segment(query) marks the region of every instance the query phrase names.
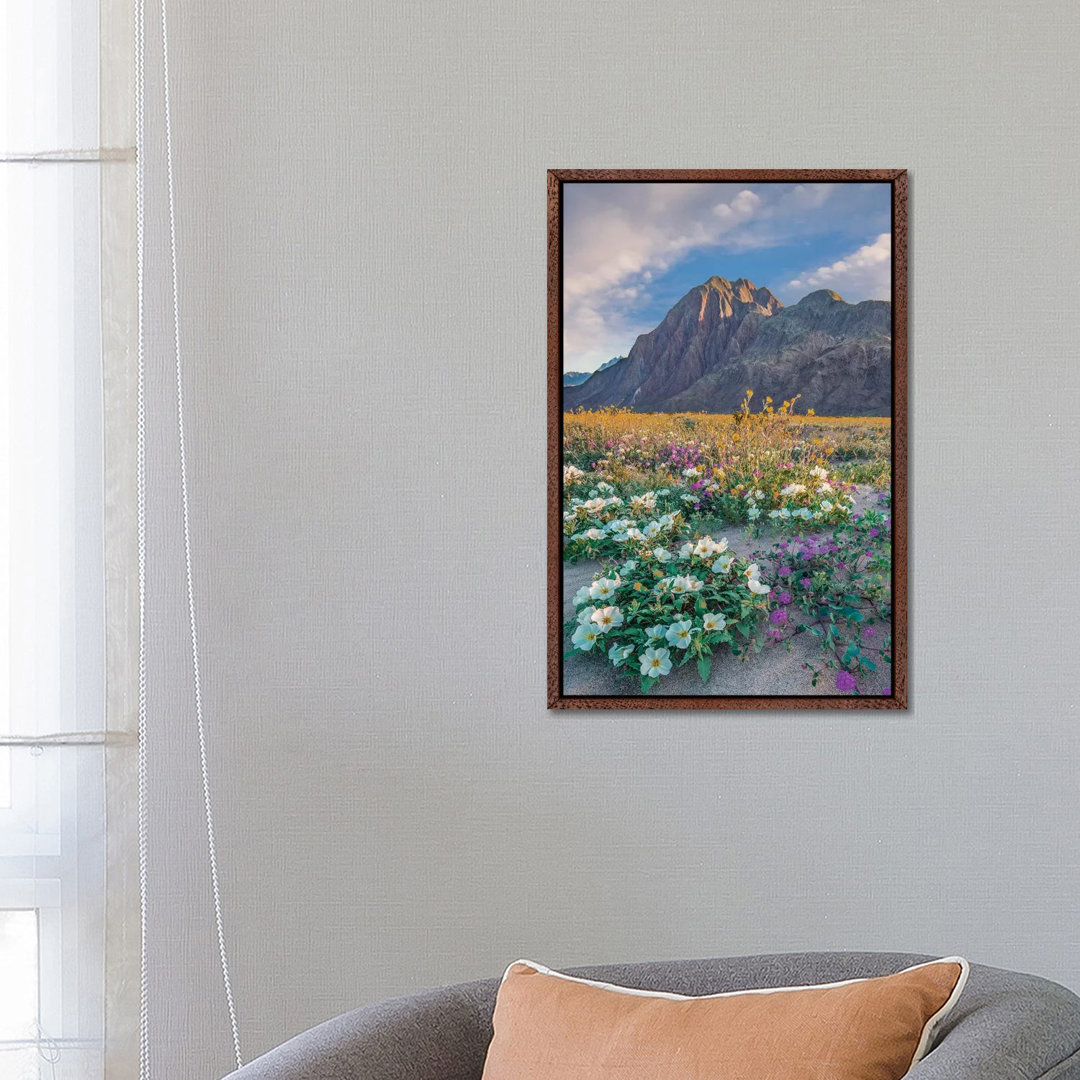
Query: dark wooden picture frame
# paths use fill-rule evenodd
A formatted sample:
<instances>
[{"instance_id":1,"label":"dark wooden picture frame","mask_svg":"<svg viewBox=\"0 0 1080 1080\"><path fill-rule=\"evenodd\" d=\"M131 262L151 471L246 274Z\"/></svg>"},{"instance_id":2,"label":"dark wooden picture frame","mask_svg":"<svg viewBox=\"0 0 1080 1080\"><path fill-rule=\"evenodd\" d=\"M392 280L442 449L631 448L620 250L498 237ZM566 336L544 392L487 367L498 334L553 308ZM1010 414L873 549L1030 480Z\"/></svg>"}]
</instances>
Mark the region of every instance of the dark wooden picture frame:
<instances>
[{"instance_id":1,"label":"dark wooden picture frame","mask_svg":"<svg viewBox=\"0 0 1080 1080\"><path fill-rule=\"evenodd\" d=\"M776 170L552 169L547 174L548 216L548 708L563 709L906 709L908 704L907 655L907 494L907 171L899 169ZM734 696L711 694L664 694L662 684L650 693L616 694L564 693L564 657L569 647L564 591L563 468L564 406L563 367L563 326L564 184L695 183L889 184L891 188L891 316L892 365L891 396L891 524L892 670L891 687L872 696L813 694Z\"/></svg>"}]
</instances>

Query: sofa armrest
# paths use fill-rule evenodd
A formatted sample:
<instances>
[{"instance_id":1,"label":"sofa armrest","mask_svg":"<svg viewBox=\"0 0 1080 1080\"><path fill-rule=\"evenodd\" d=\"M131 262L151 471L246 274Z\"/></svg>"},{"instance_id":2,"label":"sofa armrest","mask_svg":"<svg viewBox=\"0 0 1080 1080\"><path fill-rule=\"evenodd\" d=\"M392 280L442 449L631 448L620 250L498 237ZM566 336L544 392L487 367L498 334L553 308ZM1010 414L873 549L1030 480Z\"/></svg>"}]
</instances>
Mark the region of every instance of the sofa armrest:
<instances>
[{"instance_id":1,"label":"sofa armrest","mask_svg":"<svg viewBox=\"0 0 1080 1080\"><path fill-rule=\"evenodd\" d=\"M968 984L935 1041L935 1048L909 1072L907 1080L1080 1080L1080 1003L1074 994L1058 984L1032 976L973 965Z\"/></svg>"},{"instance_id":2,"label":"sofa armrest","mask_svg":"<svg viewBox=\"0 0 1080 1080\"><path fill-rule=\"evenodd\" d=\"M360 1008L305 1031L228 1076L225 1080L480 1080L492 1032L490 1016L495 984L486 981L437 989Z\"/></svg>"}]
</instances>

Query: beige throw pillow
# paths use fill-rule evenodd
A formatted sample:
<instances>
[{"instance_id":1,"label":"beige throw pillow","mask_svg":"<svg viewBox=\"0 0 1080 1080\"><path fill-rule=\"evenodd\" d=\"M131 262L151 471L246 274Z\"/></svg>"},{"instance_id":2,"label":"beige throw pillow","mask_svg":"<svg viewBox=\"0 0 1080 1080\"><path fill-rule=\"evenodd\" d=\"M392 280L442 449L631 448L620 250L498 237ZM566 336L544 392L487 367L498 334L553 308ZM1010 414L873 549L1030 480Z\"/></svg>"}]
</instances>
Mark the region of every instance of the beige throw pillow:
<instances>
[{"instance_id":1,"label":"beige throw pillow","mask_svg":"<svg viewBox=\"0 0 1080 1080\"><path fill-rule=\"evenodd\" d=\"M523 960L510 965L499 989L494 1016L494 1033L482 1080L898 1080L929 1051L934 1031L955 1004L969 975L967 961L954 957L923 964L889 976L816 986L743 991L695 998L623 988L571 977Z\"/></svg>"}]
</instances>

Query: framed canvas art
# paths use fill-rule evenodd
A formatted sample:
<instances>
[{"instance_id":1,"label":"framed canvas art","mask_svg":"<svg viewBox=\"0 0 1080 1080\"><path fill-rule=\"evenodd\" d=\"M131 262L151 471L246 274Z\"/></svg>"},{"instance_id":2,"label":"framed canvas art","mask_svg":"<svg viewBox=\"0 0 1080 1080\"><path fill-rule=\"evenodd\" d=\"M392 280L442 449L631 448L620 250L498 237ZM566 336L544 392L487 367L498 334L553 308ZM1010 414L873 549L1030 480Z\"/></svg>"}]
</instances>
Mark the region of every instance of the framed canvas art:
<instances>
[{"instance_id":1,"label":"framed canvas art","mask_svg":"<svg viewBox=\"0 0 1080 1080\"><path fill-rule=\"evenodd\" d=\"M548 706L555 708L905 708L907 704L906 425L906 171L900 170L553 170L548 173L548 646Z\"/></svg>"}]
</instances>

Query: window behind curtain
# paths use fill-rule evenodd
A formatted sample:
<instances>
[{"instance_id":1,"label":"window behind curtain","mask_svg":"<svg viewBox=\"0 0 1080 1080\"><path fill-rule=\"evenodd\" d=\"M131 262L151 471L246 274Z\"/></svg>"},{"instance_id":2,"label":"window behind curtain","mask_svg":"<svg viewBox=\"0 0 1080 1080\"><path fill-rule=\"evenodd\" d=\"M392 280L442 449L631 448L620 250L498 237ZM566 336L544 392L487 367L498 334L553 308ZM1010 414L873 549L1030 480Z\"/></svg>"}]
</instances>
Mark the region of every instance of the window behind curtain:
<instances>
[{"instance_id":1,"label":"window behind curtain","mask_svg":"<svg viewBox=\"0 0 1080 1080\"><path fill-rule=\"evenodd\" d=\"M0 22L4 54L0 180L0 506L0 706L0 756L0 1080L89 1080L103 1076L105 988L104 704L105 700L105 587L102 404L101 233L102 166L99 160L99 0L5 0Z\"/></svg>"}]
</instances>

